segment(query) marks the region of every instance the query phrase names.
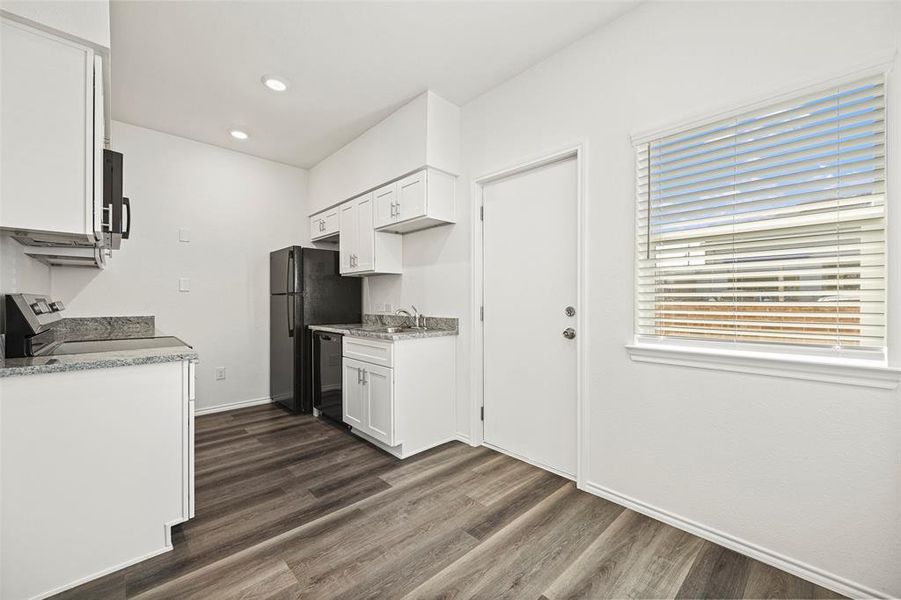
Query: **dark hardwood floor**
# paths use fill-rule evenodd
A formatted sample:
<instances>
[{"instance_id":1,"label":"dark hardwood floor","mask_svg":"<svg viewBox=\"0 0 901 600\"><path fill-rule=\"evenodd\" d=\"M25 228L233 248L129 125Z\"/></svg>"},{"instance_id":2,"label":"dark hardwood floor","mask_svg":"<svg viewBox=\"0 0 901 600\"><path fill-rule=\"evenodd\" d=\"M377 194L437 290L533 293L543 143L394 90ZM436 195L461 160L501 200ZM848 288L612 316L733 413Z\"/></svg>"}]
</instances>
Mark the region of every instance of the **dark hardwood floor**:
<instances>
[{"instance_id":1,"label":"dark hardwood floor","mask_svg":"<svg viewBox=\"0 0 901 600\"><path fill-rule=\"evenodd\" d=\"M196 518L173 529L174 550L66 592L55 598L103 600L133 598L289 599L294 598L509 598L513 599L612 598L837 598L828 590L577 489L569 481L490 450L454 442L401 462L339 429L311 417L292 415L273 405L198 417L196 431ZM103 544L102 530L94 543Z\"/></svg>"}]
</instances>

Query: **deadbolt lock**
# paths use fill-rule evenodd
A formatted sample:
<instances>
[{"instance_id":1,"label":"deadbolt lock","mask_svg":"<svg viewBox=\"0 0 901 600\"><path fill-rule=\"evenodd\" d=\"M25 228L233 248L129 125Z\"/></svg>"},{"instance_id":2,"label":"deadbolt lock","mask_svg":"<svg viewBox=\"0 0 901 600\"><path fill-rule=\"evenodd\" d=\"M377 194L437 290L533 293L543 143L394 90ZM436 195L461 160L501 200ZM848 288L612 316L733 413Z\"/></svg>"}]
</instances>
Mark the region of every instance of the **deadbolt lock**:
<instances>
[{"instance_id":1,"label":"deadbolt lock","mask_svg":"<svg viewBox=\"0 0 901 600\"><path fill-rule=\"evenodd\" d=\"M575 308L572 306L567 306L565 309L565 315L571 317L575 315Z\"/></svg>"}]
</instances>

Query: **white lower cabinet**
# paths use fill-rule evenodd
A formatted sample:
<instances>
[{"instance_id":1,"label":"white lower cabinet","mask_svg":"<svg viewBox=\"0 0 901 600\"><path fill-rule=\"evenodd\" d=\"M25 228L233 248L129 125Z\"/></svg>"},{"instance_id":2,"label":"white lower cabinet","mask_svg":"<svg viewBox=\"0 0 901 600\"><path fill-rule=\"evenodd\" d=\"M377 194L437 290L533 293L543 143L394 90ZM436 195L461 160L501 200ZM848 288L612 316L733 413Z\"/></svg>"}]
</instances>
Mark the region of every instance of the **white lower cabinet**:
<instances>
[{"instance_id":1,"label":"white lower cabinet","mask_svg":"<svg viewBox=\"0 0 901 600\"><path fill-rule=\"evenodd\" d=\"M352 359L344 358L344 388L346 396L344 422L391 447L395 444L394 436L393 383L393 369Z\"/></svg>"},{"instance_id":2,"label":"white lower cabinet","mask_svg":"<svg viewBox=\"0 0 901 600\"><path fill-rule=\"evenodd\" d=\"M170 527L193 517L194 364L187 360L161 363L86 370L0 377L0 454L3 460L3 525L0 535L3 575L0 585L0 598L14 600L47 596L172 548Z\"/></svg>"},{"instance_id":3,"label":"white lower cabinet","mask_svg":"<svg viewBox=\"0 0 901 600\"><path fill-rule=\"evenodd\" d=\"M386 341L345 336L343 344L343 420L358 435L400 458L404 458L454 439L455 336Z\"/></svg>"}]
</instances>

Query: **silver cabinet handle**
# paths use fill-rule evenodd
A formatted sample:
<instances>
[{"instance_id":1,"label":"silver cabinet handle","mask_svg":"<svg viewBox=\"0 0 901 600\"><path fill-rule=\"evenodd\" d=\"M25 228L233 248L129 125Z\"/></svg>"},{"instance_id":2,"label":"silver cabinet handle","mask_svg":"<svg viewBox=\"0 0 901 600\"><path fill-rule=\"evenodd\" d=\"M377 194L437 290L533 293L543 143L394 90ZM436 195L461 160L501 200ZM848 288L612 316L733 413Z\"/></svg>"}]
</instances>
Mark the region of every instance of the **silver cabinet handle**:
<instances>
[{"instance_id":1,"label":"silver cabinet handle","mask_svg":"<svg viewBox=\"0 0 901 600\"><path fill-rule=\"evenodd\" d=\"M368 383L368 371L364 369L362 373L363 373L362 377L362 381L363 385L369 384Z\"/></svg>"},{"instance_id":2,"label":"silver cabinet handle","mask_svg":"<svg viewBox=\"0 0 901 600\"><path fill-rule=\"evenodd\" d=\"M390 207L390 215L392 218L396 216L395 215L396 206L394 201L392 201Z\"/></svg>"},{"instance_id":3,"label":"silver cabinet handle","mask_svg":"<svg viewBox=\"0 0 901 600\"><path fill-rule=\"evenodd\" d=\"M397 202L395 202L395 217L399 217L400 215L400 210L401 206L399 201Z\"/></svg>"},{"instance_id":4,"label":"silver cabinet handle","mask_svg":"<svg viewBox=\"0 0 901 600\"><path fill-rule=\"evenodd\" d=\"M574 329L572 328L566 328L563 332L563 336L567 339L573 339L576 337L576 333Z\"/></svg>"},{"instance_id":5,"label":"silver cabinet handle","mask_svg":"<svg viewBox=\"0 0 901 600\"><path fill-rule=\"evenodd\" d=\"M363 380L362 377L362 369L358 368L357 367L358 375L358 379L357 383L360 384L361 384Z\"/></svg>"}]
</instances>

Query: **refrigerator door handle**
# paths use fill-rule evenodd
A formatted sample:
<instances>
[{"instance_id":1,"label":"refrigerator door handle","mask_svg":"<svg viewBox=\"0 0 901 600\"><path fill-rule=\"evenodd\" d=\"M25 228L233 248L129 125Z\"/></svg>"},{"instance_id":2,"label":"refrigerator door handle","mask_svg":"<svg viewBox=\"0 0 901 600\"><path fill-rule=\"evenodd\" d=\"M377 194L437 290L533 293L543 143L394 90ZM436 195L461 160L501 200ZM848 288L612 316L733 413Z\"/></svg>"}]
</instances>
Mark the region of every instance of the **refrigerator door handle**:
<instances>
[{"instance_id":1,"label":"refrigerator door handle","mask_svg":"<svg viewBox=\"0 0 901 600\"><path fill-rule=\"evenodd\" d=\"M288 337L294 337L293 310L293 306L294 296L286 296L286 316L288 332Z\"/></svg>"},{"instance_id":2,"label":"refrigerator door handle","mask_svg":"<svg viewBox=\"0 0 901 600\"><path fill-rule=\"evenodd\" d=\"M286 273L286 294L294 293L293 284L293 275L295 266L295 262L294 251L290 250L288 256L287 266Z\"/></svg>"}]
</instances>

